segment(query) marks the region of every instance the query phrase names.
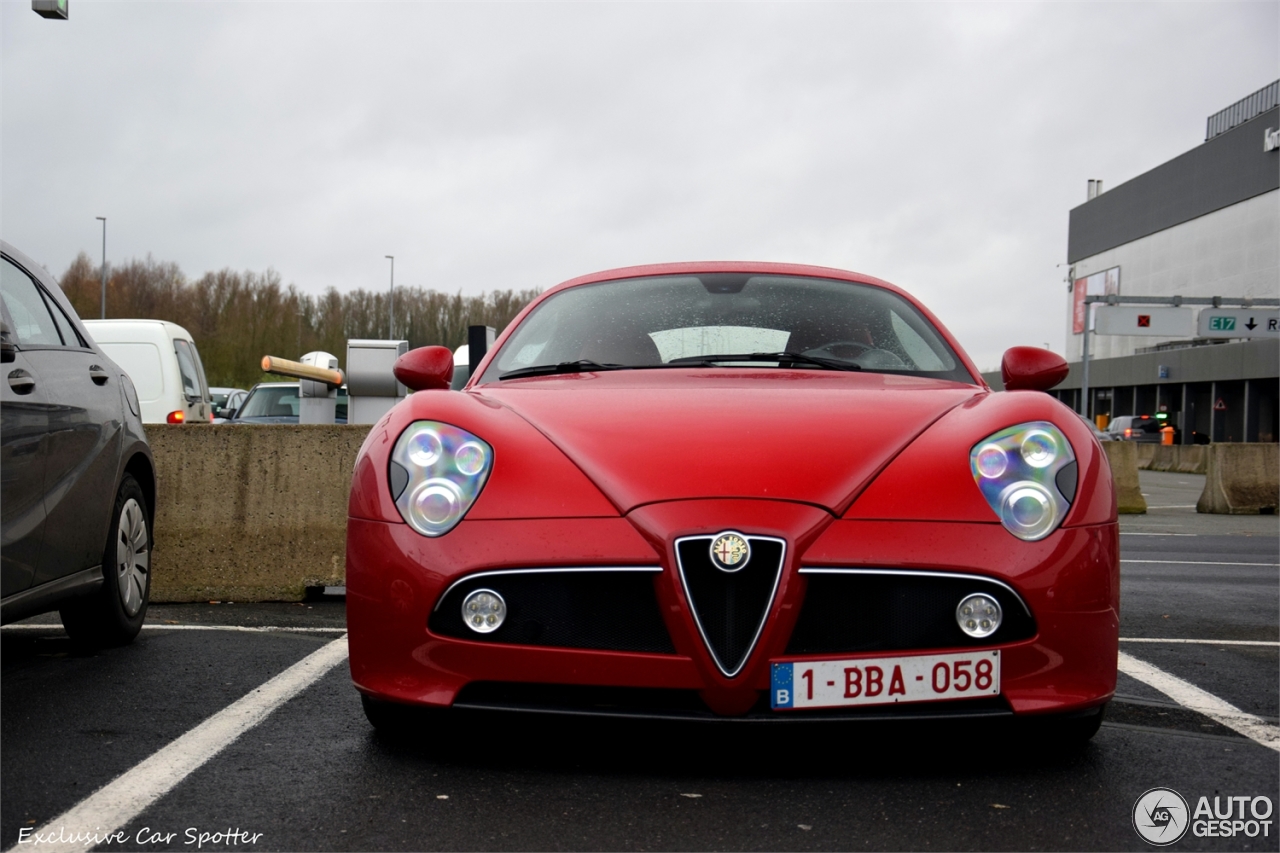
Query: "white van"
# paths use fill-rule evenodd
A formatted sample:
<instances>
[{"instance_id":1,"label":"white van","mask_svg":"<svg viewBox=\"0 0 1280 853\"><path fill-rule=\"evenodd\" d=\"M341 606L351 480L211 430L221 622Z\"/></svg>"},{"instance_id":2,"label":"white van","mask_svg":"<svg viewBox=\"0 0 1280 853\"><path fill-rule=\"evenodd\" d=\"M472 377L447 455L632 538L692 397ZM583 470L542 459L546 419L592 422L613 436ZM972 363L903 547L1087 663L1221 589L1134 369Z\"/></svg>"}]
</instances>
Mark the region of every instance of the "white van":
<instances>
[{"instance_id":1,"label":"white van","mask_svg":"<svg viewBox=\"0 0 1280 853\"><path fill-rule=\"evenodd\" d=\"M125 371L135 386L141 405L143 423L206 424L212 420L212 403L202 363L191 335L182 327L166 321L134 319L84 320L85 326L100 348Z\"/></svg>"}]
</instances>

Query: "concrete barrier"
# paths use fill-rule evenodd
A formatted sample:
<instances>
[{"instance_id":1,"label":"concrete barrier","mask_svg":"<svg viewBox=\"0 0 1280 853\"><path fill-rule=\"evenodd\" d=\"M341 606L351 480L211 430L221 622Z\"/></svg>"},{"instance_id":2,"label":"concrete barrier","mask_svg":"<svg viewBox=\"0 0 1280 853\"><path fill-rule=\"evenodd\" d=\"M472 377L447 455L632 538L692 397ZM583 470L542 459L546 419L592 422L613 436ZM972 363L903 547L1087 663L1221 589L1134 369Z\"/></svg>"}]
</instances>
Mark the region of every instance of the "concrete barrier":
<instances>
[{"instance_id":1,"label":"concrete barrier","mask_svg":"<svg viewBox=\"0 0 1280 853\"><path fill-rule=\"evenodd\" d=\"M1108 457L1116 490L1118 512L1124 514L1146 514L1147 506L1140 489L1138 478L1138 446L1135 442L1121 441L1109 441L1100 443Z\"/></svg>"},{"instance_id":2,"label":"concrete barrier","mask_svg":"<svg viewBox=\"0 0 1280 853\"><path fill-rule=\"evenodd\" d=\"M158 602L218 600L250 601L302 599L306 588L345 583L345 539L347 502L355 457L370 427L334 425L228 425L190 426L148 425L146 429L156 462L157 484L152 600Z\"/></svg>"},{"instance_id":3,"label":"concrete barrier","mask_svg":"<svg viewBox=\"0 0 1280 853\"><path fill-rule=\"evenodd\" d=\"M1231 514L1275 514L1280 503L1280 443L1220 443L1206 447L1207 467L1205 487L1196 507L1198 513Z\"/></svg>"},{"instance_id":4,"label":"concrete barrier","mask_svg":"<svg viewBox=\"0 0 1280 853\"><path fill-rule=\"evenodd\" d=\"M1206 474L1208 445L1177 445L1167 446L1150 443L1138 444L1138 468L1142 470L1171 471L1185 473Z\"/></svg>"}]
</instances>

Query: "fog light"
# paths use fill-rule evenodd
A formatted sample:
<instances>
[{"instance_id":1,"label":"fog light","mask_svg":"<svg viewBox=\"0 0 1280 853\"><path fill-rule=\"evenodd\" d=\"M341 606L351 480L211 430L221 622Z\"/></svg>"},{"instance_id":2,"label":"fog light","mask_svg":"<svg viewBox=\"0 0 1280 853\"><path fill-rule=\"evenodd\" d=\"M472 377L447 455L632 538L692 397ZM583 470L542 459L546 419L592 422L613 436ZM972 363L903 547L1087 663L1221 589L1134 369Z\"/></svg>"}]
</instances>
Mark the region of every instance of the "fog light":
<instances>
[{"instance_id":1,"label":"fog light","mask_svg":"<svg viewBox=\"0 0 1280 853\"><path fill-rule=\"evenodd\" d=\"M462 615L467 627L476 632L484 634L495 631L502 625L507 613L505 602L498 593L487 589L480 589L469 593L464 599L462 605Z\"/></svg>"},{"instance_id":2,"label":"fog light","mask_svg":"<svg viewBox=\"0 0 1280 853\"><path fill-rule=\"evenodd\" d=\"M991 596L984 594L973 594L964 598L956 608L956 620L962 631L969 636L980 639L990 636L999 628L1002 620L1002 613L999 603Z\"/></svg>"}]
</instances>

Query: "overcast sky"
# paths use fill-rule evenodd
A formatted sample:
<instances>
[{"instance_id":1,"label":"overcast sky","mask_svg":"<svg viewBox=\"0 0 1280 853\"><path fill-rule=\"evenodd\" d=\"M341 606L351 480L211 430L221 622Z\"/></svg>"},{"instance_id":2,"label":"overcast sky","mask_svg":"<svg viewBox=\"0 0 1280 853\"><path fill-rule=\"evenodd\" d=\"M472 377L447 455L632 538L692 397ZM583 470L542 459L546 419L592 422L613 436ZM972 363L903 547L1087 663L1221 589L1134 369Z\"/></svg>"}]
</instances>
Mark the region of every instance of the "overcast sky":
<instances>
[{"instance_id":1,"label":"overcast sky","mask_svg":"<svg viewBox=\"0 0 1280 853\"><path fill-rule=\"evenodd\" d=\"M1012 344L1045 344L1063 350L1068 210L1084 201L1087 178L1101 178L1109 189L1203 142L1205 117L1280 77L1280 3L524 3L114 2L71 0L69 21L42 20L25 0L0 3L0 234L59 276L82 249L98 260L105 215L109 263L148 255L177 263L192 279L211 269L273 269L306 291L387 287L391 253L398 284L456 291L544 287L585 272L637 263L715 259L793 261L852 269L894 281L928 303L985 370Z\"/></svg>"}]
</instances>

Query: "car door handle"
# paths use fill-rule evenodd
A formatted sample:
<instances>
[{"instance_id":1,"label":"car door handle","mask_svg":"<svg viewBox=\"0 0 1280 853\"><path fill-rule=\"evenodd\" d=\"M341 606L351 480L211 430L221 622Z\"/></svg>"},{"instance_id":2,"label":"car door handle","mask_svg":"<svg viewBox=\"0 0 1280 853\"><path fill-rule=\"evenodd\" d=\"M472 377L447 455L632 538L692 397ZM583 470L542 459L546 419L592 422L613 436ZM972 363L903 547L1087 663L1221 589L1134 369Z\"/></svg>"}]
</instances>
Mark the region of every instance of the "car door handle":
<instances>
[{"instance_id":1,"label":"car door handle","mask_svg":"<svg viewBox=\"0 0 1280 853\"><path fill-rule=\"evenodd\" d=\"M98 365L95 364L90 366L89 373L92 380L97 385L101 386L106 384L109 377L106 371Z\"/></svg>"},{"instance_id":2,"label":"car door handle","mask_svg":"<svg viewBox=\"0 0 1280 853\"><path fill-rule=\"evenodd\" d=\"M31 393L35 387L35 380L28 372L22 369L15 369L8 374L8 380L11 387L17 394L23 395Z\"/></svg>"}]
</instances>

